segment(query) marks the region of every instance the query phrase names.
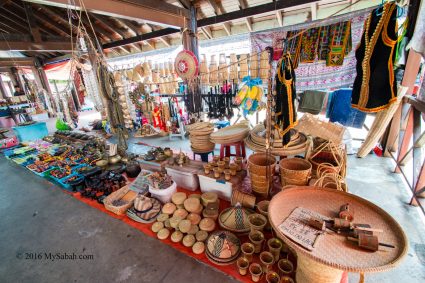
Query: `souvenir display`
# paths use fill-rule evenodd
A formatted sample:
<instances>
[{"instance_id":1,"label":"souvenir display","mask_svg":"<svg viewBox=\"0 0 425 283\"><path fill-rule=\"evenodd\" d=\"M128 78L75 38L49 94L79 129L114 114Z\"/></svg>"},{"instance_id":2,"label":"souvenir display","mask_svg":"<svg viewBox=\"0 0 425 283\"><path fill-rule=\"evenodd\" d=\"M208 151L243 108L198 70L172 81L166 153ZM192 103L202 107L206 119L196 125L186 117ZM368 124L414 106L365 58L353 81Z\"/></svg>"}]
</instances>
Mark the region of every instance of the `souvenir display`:
<instances>
[{"instance_id":1,"label":"souvenir display","mask_svg":"<svg viewBox=\"0 0 425 283\"><path fill-rule=\"evenodd\" d=\"M393 60L398 57L398 67L403 65L400 55L404 45L396 43L409 31L398 31L398 24L412 16L396 6L402 3L384 2L380 5L356 12L351 20L347 15L286 27L279 12L278 21L281 27L270 31L249 33L251 40L241 44L219 39L197 46L196 34L182 28L185 49L169 46L169 50L126 56L124 65L118 65L121 59L107 58L100 52L93 52L89 36L81 36L96 63L92 82L88 76L76 84L78 98L83 97L84 89L94 87L99 103L94 103L102 118L89 125L94 128L80 127L74 118L75 130L69 130L67 116L57 122L58 130L40 141L26 141L2 151L5 158L52 182L72 196L127 223L136 229L200 261L227 273L241 282L344 282L343 271L363 273L385 270L394 267L407 252L407 239L402 229L385 211L348 191L357 192L354 182L347 183L347 153L351 154L350 128L362 128L367 113L390 108L375 118L379 122L388 122L407 90L394 93L399 80L393 73ZM352 89L345 88L304 90L313 86L320 76L319 63L332 74L321 79L332 86L339 80L349 81L355 74L344 75L348 65L358 70ZM84 99L74 104L70 96L65 99L71 108L66 110L66 103L57 104L57 118L85 106ZM206 37L222 33L205 25L201 30ZM363 156L371 152L369 138L358 154ZM300 76L304 79L301 92L297 94L296 82ZM168 35L168 42L175 44L177 35ZM354 55L351 46L361 41ZM8 130L0 129L0 136L8 135ZM371 132L379 132L379 125L374 125ZM297 110L306 112L297 120ZM78 67L88 59L84 54ZM392 147L383 143L388 153ZM412 70L405 65L406 75ZM394 139L392 127L388 135ZM364 32L359 29L364 20ZM355 4L350 2L343 10ZM254 20L256 29L261 28Z\"/></svg>"}]
</instances>

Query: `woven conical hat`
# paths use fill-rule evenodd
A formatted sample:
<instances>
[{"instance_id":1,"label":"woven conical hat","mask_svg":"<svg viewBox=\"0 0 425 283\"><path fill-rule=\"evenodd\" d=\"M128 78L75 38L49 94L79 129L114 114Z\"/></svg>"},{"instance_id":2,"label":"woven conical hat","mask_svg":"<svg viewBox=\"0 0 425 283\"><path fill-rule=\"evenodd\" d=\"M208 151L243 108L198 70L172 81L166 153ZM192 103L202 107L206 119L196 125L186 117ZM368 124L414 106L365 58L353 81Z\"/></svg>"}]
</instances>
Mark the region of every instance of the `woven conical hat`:
<instances>
[{"instance_id":1,"label":"woven conical hat","mask_svg":"<svg viewBox=\"0 0 425 283\"><path fill-rule=\"evenodd\" d=\"M221 227L227 230L232 231L238 233L244 233L250 231L250 225L249 221L248 216L254 212L245 208L238 204L234 207L230 207L222 211L219 216L219 223Z\"/></svg>"}]
</instances>

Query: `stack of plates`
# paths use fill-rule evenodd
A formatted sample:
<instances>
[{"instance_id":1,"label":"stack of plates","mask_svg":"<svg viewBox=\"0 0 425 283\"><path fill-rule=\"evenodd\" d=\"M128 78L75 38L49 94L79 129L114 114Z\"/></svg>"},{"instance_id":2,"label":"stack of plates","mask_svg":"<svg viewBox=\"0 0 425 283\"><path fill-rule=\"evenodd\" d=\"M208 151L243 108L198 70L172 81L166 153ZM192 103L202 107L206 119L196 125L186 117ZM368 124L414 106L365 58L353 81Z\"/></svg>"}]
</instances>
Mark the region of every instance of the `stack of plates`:
<instances>
[{"instance_id":1,"label":"stack of plates","mask_svg":"<svg viewBox=\"0 0 425 283\"><path fill-rule=\"evenodd\" d=\"M214 143L210 141L210 135L214 130L214 125L210 123L206 122L199 122L186 126L187 131L189 132L189 138L191 142L191 148L193 152L198 153L205 153L213 151L215 147Z\"/></svg>"},{"instance_id":2,"label":"stack of plates","mask_svg":"<svg viewBox=\"0 0 425 283\"><path fill-rule=\"evenodd\" d=\"M289 143L284 147L283 147L281 138L277 139L274 139L270 153L274 155L283 156L293 155L305 153L308 147L308 140L306 136L302 133L294 129L291 129L291 139ZM245 143L247 147L256 152L266 152L265 143L265 129L263 124L259 124L253 129L245 140ZM275 137L279 136L278 130L275 130Z\"/></svg>"},{"instance_id":3,"label":"stack of plates","mask_svg":"<svg viewBox=\"0 0 425 283\"><path fill-rule=\"evenodd\" d=\"M218 144L227 144L239 142L246 138L249 134L250 131L248 122L246 121L245 121L238 124L231 126L226 127L219 130L218 131L211 134L211 141Z\"/></svg>"}]
</instances>

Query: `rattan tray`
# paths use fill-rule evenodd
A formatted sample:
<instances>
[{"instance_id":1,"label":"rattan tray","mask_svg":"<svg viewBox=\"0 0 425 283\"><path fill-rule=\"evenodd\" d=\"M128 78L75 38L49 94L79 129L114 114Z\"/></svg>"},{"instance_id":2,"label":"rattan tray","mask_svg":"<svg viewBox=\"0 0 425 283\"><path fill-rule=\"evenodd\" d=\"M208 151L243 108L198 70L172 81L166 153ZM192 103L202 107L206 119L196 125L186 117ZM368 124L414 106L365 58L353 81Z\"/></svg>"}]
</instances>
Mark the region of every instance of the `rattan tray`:
<instances>
[{"instance_id":1,"label":"rattan tray","mask_svg":"<svg viewBox=\"0 0 425 283\"><path fill-rule=\"evenodd\" d=\"M269 205L269 220L274 230L280 238L298 253L300 253L322 264L342 270L353 272L378 272L387 270L396 266L405 255L408 248L407 238L399 224L387 213L381 208L366 200L355 195L330 189L325 189L305 186L287 189L274 196ZM296 207L303 207L317 212L325 216L332 217L336 217L335 213L339 211L340 206L349 202L354 212L354 223L368 224L377 229L382 229L383 233L378 233L380 242L391 244L397 247L393 249L388 248L375 252L369 252L358 248L356 244L347 240L344 236L335 234L327 233L321 237L316 244L314 250L310 252L284 236L277 227L287 218Z\"/></svg>"}]
</instances>

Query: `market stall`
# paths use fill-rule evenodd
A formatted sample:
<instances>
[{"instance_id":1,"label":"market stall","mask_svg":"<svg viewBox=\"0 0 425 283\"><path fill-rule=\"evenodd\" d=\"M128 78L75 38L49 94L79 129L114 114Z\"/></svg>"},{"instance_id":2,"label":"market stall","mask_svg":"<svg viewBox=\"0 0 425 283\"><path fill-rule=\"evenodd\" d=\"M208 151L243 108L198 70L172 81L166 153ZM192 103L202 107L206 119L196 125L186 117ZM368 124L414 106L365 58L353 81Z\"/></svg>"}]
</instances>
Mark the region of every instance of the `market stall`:
<instances>
[{"instance_id":1,"label":"market stall","mask_svg":"<svg viewBox=\"0 0 425 283\"><path fill-rule=\"evenodd\" d=\"M8 159L55 184L73 197L204 263L225 273L242 282L308 282L329 283L348 282L348 272L360 273L362 281L368 273L385 271L396 267L406 254L408 243L404 230L389 214L374 204L351 193L346 179L348 146L343 138L348 128L363 128L367 113L377 113L377 120L389 120L388 112L394 112L408 89L398 86L394 71L395 51L404 26L400 15L405 15L403 3L387 2L379 6L286 28L251 34L252 53L211 55L208 65L207 56L197 54L197 48L186 42L183 50L176 53L174 60L159 62L144 61L131 65L111 68L102 52L96 53L96 42L87 34L82 34L78 52L93 52L91 75L97 82L96 93L105 127L114 139L110 143L92 131L60 130L49 134L43 122L19 125L13 128L21 143L3 152ZM128 142L168 135L170 140L177 136L190 145L190 153L171 146L164 147L154 145L142 152L130 152ZM81 69L86 62L81 58L66 64L74 75L77 69L70 68L75 63ZM61 107L70 115L66 97L62 97ZM370 129L376 135L386 130L375 126ZM371 149L368 140L363 146L368 153ZM81 82L86 75L77 78Z\"/></svg>"}]
</instances>

